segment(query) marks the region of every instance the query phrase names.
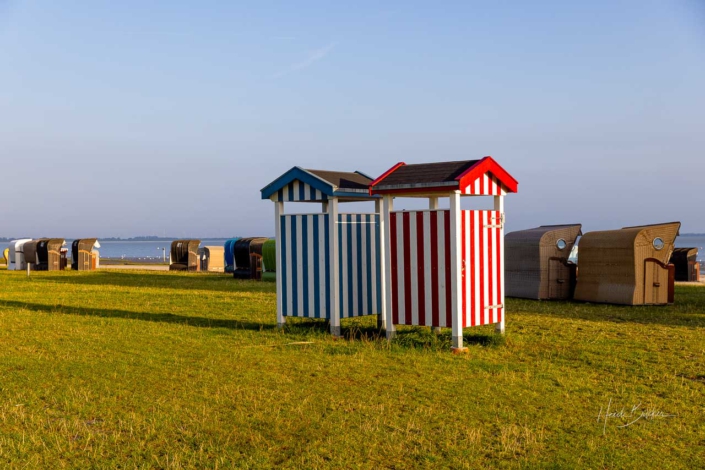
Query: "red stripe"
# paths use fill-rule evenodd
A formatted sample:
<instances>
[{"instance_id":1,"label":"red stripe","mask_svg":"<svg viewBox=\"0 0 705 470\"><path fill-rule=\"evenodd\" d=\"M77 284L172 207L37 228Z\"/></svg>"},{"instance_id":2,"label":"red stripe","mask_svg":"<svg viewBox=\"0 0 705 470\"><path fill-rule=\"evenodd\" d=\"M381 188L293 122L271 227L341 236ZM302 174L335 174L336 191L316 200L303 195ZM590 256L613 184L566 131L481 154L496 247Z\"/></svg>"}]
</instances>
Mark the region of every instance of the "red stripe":
<instances>
[{"instance_id":1,"label":"red stripe","mask_svg":"<svg viewBox=\"0 0 705 470\"><path fill-rule=\"evenodd\" d=\"M431 282L432 310L432 326L439 326L439 315L438 300L439 295L438 288L438 281L440 273L438 271L438 234L437 217L438 211L430 211L430 234L431 264L431 278L433 281Z\"/></svg>"},{"instance_id":2,"label":"red stripe","mask_svg":"<svg viewBox=\"0 0 705 470\"><path fill-rule=\"evenodd\" d=\"M466 229L467 211L461 211L461 282L462 302L461 300L462 316L462 320L461 325L463 328L468 326L467 323L467 300L466 277L470 274L466 272L466 264L467 256L466 241L468 235Z\"/></svg>"},{"instance_id":3,"label":"red stripe","mask_svg":"<svg viewBox=\"0 0 705 470\"><path fill-rule=\"evenodd\" d=\"M417 249L418 282L418 324L425 327L425 282L424 259L424 253L423 212L420 211L416 213Z\"/></svg>"},{"instance_id":4,"label":"red stripe","mask_svg":"<svg viewBox=\"0 0 705 470\"><path fill-rule=\"evenodd\" d=\"M493 237L494 233L494 228L487 228L487 252L487 281L488 291L487 293L490 297L487 303L489 305L495 305L494 299L494 295L491 290L494 286L494 271L492 268L492 247L494 243ZM492 323L492 310L487 310L487 323ZM492 215L495 212L487 211L487 217L489 217L488 224L493 225Z\"/></svg>"},{"instance_id":5,"label":"red stripe","mask_svg":"<svg viewBox=\"0 0 705 470\"><path fill-rule=\"evenodd\" d=\"M452 290L456 287L452 285L451 276L451 240L455 241L455 233L451 237L450 228L450 211L444 211L444 227L445 239L444 243L445 253L445 282L446 288L445 292L446 298L446 326L452 326Z\"/></svg>"},{"instance_id":6,"label":"red stripe","mask_svg":"<svg viewBox=\"0 0 705 470\"><path fill-rule=\"evenodd\" d=\"M405 309L404 314L405 320L405 324L409 325L413 324L412 319L412 309L411 296L413 279L412 278L411 267L410 218L410 213L405 211L402 215L403 233L404 257L404 289Z\"/></svg>"},{"instance_id":7,"label":"red stripe","mask_svg":"<svg viewBox=\"0 0 705 470\"><path fill-rule=\"evenodd\" d=\"M484 314L485 310L484 285L484 252L483 248L485 245L485 235L483 211L479 211L479 222L478 226L480 238L479 239L479 261L479 294L480 300L479 304L480 312L479 311L480 319L480 325L485 324L485 318Z\"/></svg>"},{"instance_id":8,"label":"red stripe","mask_svg":"<svg viewBox=\"0 0 705 470\"><path fill-rule=\"evenodd\" d=\"M397 258L397 246L396 213L390 213L390 224L389 231L391 243L391 275L392 297L392 316L393 324L399 324L398 287Z\"/></svg>"},{"instance_id":9,"label":"red stripe","mask_svg":"<svg viewBox=\"0 0 705 470\"><path fill-rule=\"evenodd\" d=\"M503 303L502 298L502 292L501 275L504 269L504 265L501 251L501 248L503 241L501 237L501 229L497 227L496 232L497 254L496 262L497 264L497 292L498 294L497 299L497 303ZM501 323L501 316L503 311L503 307L497 310L497 321ZM498 211L496 211L496 216L501 225L501 213Z\"/></svg>"},{"instance_id":10,"label":"red stripe","mask_svg":"<svg viewBox=\"0 0 705 470\"><path fill-rule=\"evenodd\" d=\"M475 239L474 235L476 230L475 223L475 219L474 215L477 211L470 211L470 259L471 293L471 313L470 326L476 326L475 319L476 310L475 305L475 285L476 281L475 276L475 268L477 261L475 255Z\"/></svg>"}]
</instances>

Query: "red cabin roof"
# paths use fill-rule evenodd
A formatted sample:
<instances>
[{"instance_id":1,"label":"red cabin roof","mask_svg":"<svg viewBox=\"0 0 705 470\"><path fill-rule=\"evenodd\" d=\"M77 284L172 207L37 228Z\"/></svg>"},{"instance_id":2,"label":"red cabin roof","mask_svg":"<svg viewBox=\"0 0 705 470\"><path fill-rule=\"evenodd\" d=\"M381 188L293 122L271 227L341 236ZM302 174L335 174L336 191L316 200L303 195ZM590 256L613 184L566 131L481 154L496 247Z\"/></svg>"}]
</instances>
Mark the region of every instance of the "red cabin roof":
<instances>
[{"instance_id":1,"label":"red cabin roof","mask_svg":"<svg viewBox=\"0 0 705 470\"><path fill-rule=\"evenodd\" d=\"M398 163L370 184L370 194L419 193L448 193L458 190L464 194L473 195L500 195L517 192L518 182L495 161L490 156L477 160L415 164Z\"/></svg>"}]
</instances>

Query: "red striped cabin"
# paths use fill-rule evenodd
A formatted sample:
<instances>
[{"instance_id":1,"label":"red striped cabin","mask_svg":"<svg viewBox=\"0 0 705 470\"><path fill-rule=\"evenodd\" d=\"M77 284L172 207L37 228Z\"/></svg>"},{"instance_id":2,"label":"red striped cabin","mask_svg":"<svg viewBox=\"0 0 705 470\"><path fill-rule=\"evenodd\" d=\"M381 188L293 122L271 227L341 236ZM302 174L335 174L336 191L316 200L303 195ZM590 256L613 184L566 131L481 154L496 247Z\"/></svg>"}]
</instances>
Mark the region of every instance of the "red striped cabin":
<instances>
[{"instance_id":1,"label":"red striped cabin","mask_svg":"<svg viewBox=\"0 0 705 470\"><path fill-rule=\"evenodd\" d=\"M500 332L504 332L504 223L503 196L517 191L518 182L490 157L478 160L407 165L400 162L370 184L370 195L383 195L383 226L385 269L385 304L387 336L395 335L395 325L411 325L453 328L453 347L462 349L462 329L466 327L495 324ZM393 211L393 197L423 197L429 199L429 209L420 211ZM460 199L464 196L494 196L495 210L460 210ZM450 209L438 210L438 197L450 197Z\"/></svg>"}]
</instances>

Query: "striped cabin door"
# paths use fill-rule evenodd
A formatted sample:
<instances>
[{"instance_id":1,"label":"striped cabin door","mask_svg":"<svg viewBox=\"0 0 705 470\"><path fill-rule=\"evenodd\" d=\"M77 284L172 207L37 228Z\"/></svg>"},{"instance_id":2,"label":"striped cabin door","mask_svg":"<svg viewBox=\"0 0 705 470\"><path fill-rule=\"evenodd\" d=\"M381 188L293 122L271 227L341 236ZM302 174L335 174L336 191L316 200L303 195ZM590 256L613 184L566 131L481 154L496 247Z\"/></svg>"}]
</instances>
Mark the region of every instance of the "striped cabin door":
<instances>
[{"instance_id":1,"label":"striped cabin door","mask_svg":"<svg viewBox=\"0 0 705 470\"><path fill-rule=\"evenodd\" d=\"M329 218L329 214L305 214L303 215L282 215L280 240L282 265L281 269L282 303L282 311L284 316L316 318L330 318L330 293Z\"/></svg>"},{"instance_id":2,"label":"striped cabin door","mask_svg":"<svg viewBox=\"0 0 705 470\"><path fill-rule=\"evenodd\" d=\"M452 327L450 243L450 219L448 210L393 211L390 215L389 235L391 240L391 279L392 301L392 320L393 324Z\"/></svg>"},{"instance_id":3,"label":"striped cabin door","mask_svg":"<svg viewBox=\"0 0 705 470\"><path fill-rule=\"evenodd\" d=\"M392 212L390 216L391 261L392 319L394 324L407 325L452 327L452 317L450 210L425 210ZM501 212L497 211L476 211L462 210L460 223L461 229L460 249L461 261L461 291L457 296L464 327L492 324L500 322L503 312L503 296L501 289L504 265L503 260L503 245Z\"/></svg>"},{"instance_id":4,"label":"striped cabin door","mask_svg":"<svg viewBox=\"0 0 705 470\"><path fill-rule=\"evenodd\" d=\"M498 211L462 210L461 215L461 283L463 287L461 297L461 309L463 320L463 327L467 327L499 323L504 312L504 296L502 290L504 271L502 224L502 214Z\"/></svg>"},{"instance_id":5,"label":"striped cabin door","mask_svg":"<svg viewBox=\"0 0 705 470\"><path fill-rule=\"evenodd\" d=\"M339 214L338 219L339 280L340 284L339 296L340 318L354 317L366 315L377 314L382 311L381 302L381 257L380 249L381 241L379 228L380 224L380 214Z\"/></svg>"}]
</instances>

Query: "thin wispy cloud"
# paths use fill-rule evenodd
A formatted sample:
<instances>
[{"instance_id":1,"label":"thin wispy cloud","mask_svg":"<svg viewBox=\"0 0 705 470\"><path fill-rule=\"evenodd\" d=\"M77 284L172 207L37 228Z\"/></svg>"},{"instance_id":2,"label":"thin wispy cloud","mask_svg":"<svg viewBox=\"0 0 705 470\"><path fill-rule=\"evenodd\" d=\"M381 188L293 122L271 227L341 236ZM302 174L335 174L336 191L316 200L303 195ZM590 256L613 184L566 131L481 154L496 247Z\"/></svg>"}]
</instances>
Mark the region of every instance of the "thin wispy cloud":
<instances>
[{"instance_id":1,"label":"thin wispy cloud","mask_svg":"<svg viewBox=\"0 0 705 470\"><path fill-rule=\"evenodd\" d=\"M271 76L271 78L278 78L307 68L326 57L336 47L337 43L331 43L326 46L311 52L305 60L292 65L286 69Z\"/></svg>"}]
</instances>

